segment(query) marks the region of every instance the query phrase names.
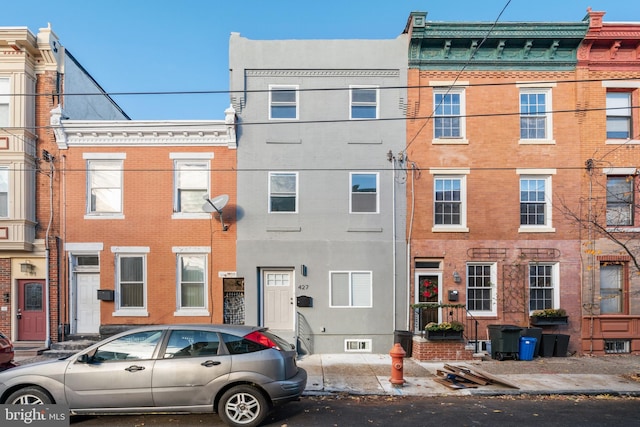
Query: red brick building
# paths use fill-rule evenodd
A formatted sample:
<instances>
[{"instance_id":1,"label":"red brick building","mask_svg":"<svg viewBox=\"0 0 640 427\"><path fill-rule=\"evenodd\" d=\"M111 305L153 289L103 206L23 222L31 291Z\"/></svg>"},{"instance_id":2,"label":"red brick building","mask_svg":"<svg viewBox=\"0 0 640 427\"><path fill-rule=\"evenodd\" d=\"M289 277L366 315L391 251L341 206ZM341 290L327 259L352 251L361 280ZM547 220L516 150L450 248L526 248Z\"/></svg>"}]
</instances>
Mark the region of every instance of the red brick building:
<instances>
[{"instance_id":1,"label":"red brick building","mask_svg":"<svg viewBox=\"0 0 640 427\"><path fill-rule=\"evenodd\" d=\"M639 253L638 240L640 217L638 210L638 165L640 161L640 79L640 23L603 23L605 12L589 11L589 29L578 52L577 81L577 102L581 112L577 118L581 145L580 160L586 165L582 176L582 205L577 216L581 225L583 290L582 294L583 312L580 350L585 353L598 354L640 352L640 284L638 258Z\"/></svg>"},{"instance_id":2,"label":"red brick building","mask_svg":"<svg viewBox=\"0 0 640 427\"><path fill-rule=\"evenodd\" d=\"M467 331L467 338L489 340L487 326L493 324L531 327L531 313L540 309L565 309L568 315L568 323L560 326L543 326L543 332L571 336L570 351L578 351L581 322L581 245L579 229L562 215L563 205L575 210L578 205L583 164L578 136L580 131L576 109L576 53L589 24L585 21L572 23L448 23L426 21L426 13L413 12L408 27L410 32L406 155L408 163L408 224L407 237L410 247L411 303L462 304L468 318L478 320L478 333ZM445 307L430 315L413 312L414 333L420 333L426 323L448 321L453 311Z\"/></svg>"}]
</instances>

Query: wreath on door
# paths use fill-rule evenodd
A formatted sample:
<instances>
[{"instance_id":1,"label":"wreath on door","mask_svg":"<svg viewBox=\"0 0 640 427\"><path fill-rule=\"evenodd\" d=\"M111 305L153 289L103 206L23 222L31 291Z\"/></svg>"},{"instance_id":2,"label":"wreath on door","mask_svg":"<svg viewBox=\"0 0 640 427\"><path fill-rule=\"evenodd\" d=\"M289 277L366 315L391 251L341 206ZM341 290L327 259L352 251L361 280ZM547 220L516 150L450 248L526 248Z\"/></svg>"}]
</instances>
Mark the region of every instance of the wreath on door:
<instances>
[{"instance_id":1,"label":"wreath on door","mask_svg":"<svg viewBox=\"0 0 640 427\"><path fill-rule=\"evenodd\" d=\"M438 287L436 282L429 279L423 279L420 283L420 293L423 297L428 298L433 297L438 295Z\"/></svg>"}]
</instances>

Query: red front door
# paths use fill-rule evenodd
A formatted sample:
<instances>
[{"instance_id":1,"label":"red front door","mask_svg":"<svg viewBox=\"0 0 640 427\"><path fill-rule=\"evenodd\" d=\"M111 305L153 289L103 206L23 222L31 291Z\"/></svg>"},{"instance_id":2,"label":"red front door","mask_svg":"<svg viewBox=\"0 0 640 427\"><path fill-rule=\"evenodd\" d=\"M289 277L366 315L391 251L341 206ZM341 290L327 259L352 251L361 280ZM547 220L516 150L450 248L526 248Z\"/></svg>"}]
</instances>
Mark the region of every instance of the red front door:
<instances>
[{"instance_id":1,"label":"red front door","mask_svg":"<svg viewBox=\"0 0 640 427\"><path fill-rule=\"evenodd\" d=\"M18 341L42 341L46 339L45 291L45 286L44 281L30 280L20 280L18 283L18 306L16 314L18 319Z\"/></svg>"}]
</instances>

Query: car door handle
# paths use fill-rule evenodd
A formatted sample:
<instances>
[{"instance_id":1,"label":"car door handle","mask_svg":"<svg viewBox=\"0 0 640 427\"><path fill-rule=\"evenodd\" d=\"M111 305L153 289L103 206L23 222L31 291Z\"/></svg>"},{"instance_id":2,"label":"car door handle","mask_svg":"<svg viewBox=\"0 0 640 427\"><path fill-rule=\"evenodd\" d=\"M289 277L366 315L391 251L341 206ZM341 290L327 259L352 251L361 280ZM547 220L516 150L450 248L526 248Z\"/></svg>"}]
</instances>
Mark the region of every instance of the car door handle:
<instances>
[{"instance_id":1,"label":"car door handle","mask_svg":"<svg viewBox=\"0 0 640 427\"><path fill-rule=\"evenodd\" d=\"M203 366L208 367L219 365L222 363L218 361L216 361L208 360L200 364Z\"/></svg>"},{"instance_id":2,"label":"car door handle","mask_svg":"<svg viewBox=\"0 0 640 427\"><path fill-rule=\"evenodd\" d=\"M132 365L124 370L131 372L140 371L145 369L145 367L143 366Z\"/></svg>"}]
</instances>

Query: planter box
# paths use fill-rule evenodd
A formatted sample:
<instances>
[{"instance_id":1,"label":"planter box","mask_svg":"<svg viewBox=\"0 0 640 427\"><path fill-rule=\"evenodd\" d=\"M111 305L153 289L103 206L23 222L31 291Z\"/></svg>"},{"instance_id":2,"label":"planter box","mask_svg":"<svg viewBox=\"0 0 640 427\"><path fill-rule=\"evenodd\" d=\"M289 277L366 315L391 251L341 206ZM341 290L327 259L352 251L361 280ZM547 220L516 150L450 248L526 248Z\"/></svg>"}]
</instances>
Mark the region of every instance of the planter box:
<instances>
[{"instance_id":1,"label":"planter box","mask_svg":"<svg viewBox=\"0 0 640 427\"><path fill-rule=\"evenodd\" d=\"M426 330L426 338L429 340L462 340L462 331L430 331Z\"/></svg>"},{"instance_id":2,"label":"planter box","mask_svg":"<svg viewBox=\"0 0 640 427\"><path fill-rule=\"evenodd\" d=\"M546 317L531 316L530 320L532 325L538 326L551 325L564 325L568 324L568 316Z\"/></svg>"}]
</instances>

